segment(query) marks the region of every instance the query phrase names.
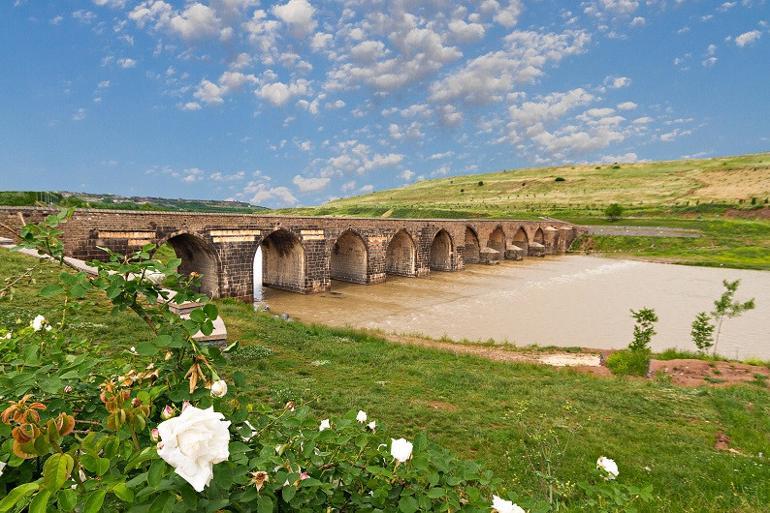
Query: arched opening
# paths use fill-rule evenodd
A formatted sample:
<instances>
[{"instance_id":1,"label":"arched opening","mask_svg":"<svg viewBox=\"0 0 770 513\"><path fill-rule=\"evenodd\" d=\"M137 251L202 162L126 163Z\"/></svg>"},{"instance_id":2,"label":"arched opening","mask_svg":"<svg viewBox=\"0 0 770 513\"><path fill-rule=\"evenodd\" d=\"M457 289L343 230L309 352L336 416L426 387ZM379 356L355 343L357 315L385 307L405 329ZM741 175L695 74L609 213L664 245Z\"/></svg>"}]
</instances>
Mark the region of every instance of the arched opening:
<instances>
[{"instance_id":1,"label":"arched opening","mask_svg":"<svg viewBox=\"0 0 770 513\"><path fill-rule=\"evenodd\" d=\"M478 263L480 258L480 245L478 237L474 230L470 227L466 227L465 234L463 254L463 261L465 264L474 263Z\"/></svg>"},{"instance_id":2,"label":"arched opening","mask_svg":"<svg viewBox=\"0 0 770 513\"><path fill-rule=\"evenodd\" d=\"M254 262L255 274L254 278L255 290L260 282L264 286L298 292L305 292L305 258L304 249L298 238L292 233L282 228L265 237L255 255ZM257 260L261 260L261 267L257 267Z\"/></svg>"},{"instance_id":3,"label":"arched opening","mask_svg":"<svg viewBox=\"0 0 770 513\"><path fill-rule=\"evenodd\" d=\"M411 237L406 231L402 229L395 234L388 245L386 253L386 272L389 274L407 276L414 276L415 272L416 256L416 250L415 245Z\"/></svg>"},{"instance_id":4,"label":"arched opening","mask_svg":"<svg viewBox=\"0 0 770 513\"><path fill-rule=\"evenodd\" d=\"M442 229L435 236L431 245L430 256L430 270L447 271L452 271L452 242L451 238L446 230Z\"/></svg>"},{"instance_id":5,"label":"arched opening","mask_svg":"<svg viewBox=\"0 0 770 513\"><path fill-rule=\"evenodd\" d=\"M538 228L534 235L533 240L538 243L542 245L544 245L544 234L542 229Z\"/></svg>"},{"instance_id":6,"label":"arched opening","mask_svg":"<svg viewBox=\"0 0 770 513\"><path fill-rule=\"evenodd\" d=\"M194 235L184 233L172 237L167 240L167 244L173 248L175 255L182 260L177 272L184 275L189 275L194 272L200 275L200 292L214 298L219 297L220 292L218 259L216 253L206 241Z\"/></svg>"},{"instance_id":7,"label":"arched opening","mask_svg":"<svg viewBox=\"0 0 770 513\"><path fill-rule=\"evenodd\" d=\"M526 233L523 227L520 227L514 236L513 240L514 244L524 249L528 243L528 238Z\"/></svg>"},{"instance_id":8,"label":"arched opening","mask_svg":"<svg viewBox=\"0 0 770 513\"><path fill-rule=\"evenodd\" d=\"M367 284L367 250L366 245L361 236L351 230L347 230L337 239L332 249L330 260L330 275L332 279L336 280L363 284Z\"/></svg>"},{"instance_id":9,"label":"arched opening","mask_svg":"<svg viewBox=\"0 0 770 513\"><path fill-rule=\"evenodd\" d=\"M488 247L497 251L502 255L505 251L505 234L502 227L498 226L489 236Z\"/></svg>"}]
</instances>

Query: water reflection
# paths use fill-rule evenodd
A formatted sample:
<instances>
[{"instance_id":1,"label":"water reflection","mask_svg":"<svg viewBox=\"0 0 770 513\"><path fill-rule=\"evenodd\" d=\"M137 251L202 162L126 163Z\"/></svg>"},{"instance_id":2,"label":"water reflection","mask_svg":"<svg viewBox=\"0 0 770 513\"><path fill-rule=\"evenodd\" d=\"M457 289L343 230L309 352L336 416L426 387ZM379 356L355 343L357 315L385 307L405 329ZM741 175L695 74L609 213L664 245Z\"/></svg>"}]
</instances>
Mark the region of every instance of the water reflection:
<instances>
[{"instance_id":1,"label":"water reflection","mask_svg":"<svg viewBox=\"0 0 770 513\"><path fill-rule=\"evenodd\" d=\"M719 351L729 357L745 358L751 356L770 358L770 272L693 267L583 256L566 256L503 263L497 266L472 265L460 273L433 272L430 277L417 279L394 277L381 285L365 286L334 282L332 291L316 295L300 295L266 288L264 298L274 312L287 313L303 321L378 329L400 333L419 333L434 337L447 336L454 339L483 340L491 339L523 345L531 344L604 348L623 348L630 340L633 324L628 310L647 306L656 309L660 320L652 346L657 350L673 347L695 349L690 340L690 324L698 311L710 311L722 290L722 279L742 279L738 299L757 298L757 309L739 318L726 320Z\"/></svg>"}]
</instances>

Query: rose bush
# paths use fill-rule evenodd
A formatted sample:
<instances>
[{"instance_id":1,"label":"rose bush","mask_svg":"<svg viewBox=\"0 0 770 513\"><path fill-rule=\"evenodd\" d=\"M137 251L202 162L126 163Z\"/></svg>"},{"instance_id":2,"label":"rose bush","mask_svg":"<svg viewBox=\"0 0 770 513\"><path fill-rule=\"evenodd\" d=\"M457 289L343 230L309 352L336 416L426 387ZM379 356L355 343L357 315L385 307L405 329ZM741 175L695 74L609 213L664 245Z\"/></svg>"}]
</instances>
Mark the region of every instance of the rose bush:
<instances>
[{"instance_id":1,"label":"rose bush","mask_svg":"<svg viewBox=\"0 0 770 513\"><path fill-rule=\"evenodd\" d=\"M0 397L5 402L0 419L0 512L147 512L394 511L491 512L548 511L553 507L539 498L519 497L480 465L459 459L421 435L412 440L391 438L363 410L332 419L319 420L307 406L290 402L278 410L248 400L237 392L244 380L240 373L222 377L218 371L225 352L238 351L237 344L223 350L194 342L195 332L212 333L217 307L195 292L199 278L177 274L178 260L163 264L153 258L154 246L147 246L126 257L106 251L106 262L94 262L98 275L62 271L59 284L42 289L41 295L62 298L62 318L45 320L45 311L9 330L0 326ZM151 336L124 350L81 337L68 327L68 313L83 299L93 300L97 295L107 299L117 315L135 314ZM626 487L597 475L595 484L587 483L573 499L574 508L596 511L624 511L649 498L649 490ZM19 242L64 263L59 226L69 215L65 212L23 229ZM201 306L183 320L170 311L169 302L201 301ZM163 285L174 291L173 300L159 284L158 275L163 275Z\"/></svg>"}]
</instances>

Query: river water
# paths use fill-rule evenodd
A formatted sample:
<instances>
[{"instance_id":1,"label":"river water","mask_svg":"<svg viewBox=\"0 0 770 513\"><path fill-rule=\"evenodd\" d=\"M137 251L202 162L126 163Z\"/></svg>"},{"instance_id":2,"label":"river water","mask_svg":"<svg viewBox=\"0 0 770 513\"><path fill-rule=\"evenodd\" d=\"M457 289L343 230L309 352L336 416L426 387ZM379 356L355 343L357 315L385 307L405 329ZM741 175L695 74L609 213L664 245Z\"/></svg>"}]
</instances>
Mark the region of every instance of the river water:
<instances>
[{"instance_id":1,"label":"river water","mask_svg":"<svg viewBox=\"0 0 770 513\"><path fill-rule=\"evenodd\" d=\"M684 266L586 256L560 256L514 262L508 261L496 266L470 265L462 272L434 272L427 278L393 278L382 284L366 286L334 282L331 291L315 295L302 295L267 289L264 298L273 312L287 313L301 321L341 326L379 329L402 334L421 334L436 338L444 336L457 340L485 341L491 339L501 343L577 346L604 349L625 347L631 340L633 325L628 309L654 307L660 319L652 346L656 350L670 348L695 349L690 340L690 324L698 311L709 311L722 291L722 279L741 279L737 299L756 298L757 308L738 318L725 320L718 353L735 358L759 357L770 360L770 272Z\"/></svg>"}]
</instances>

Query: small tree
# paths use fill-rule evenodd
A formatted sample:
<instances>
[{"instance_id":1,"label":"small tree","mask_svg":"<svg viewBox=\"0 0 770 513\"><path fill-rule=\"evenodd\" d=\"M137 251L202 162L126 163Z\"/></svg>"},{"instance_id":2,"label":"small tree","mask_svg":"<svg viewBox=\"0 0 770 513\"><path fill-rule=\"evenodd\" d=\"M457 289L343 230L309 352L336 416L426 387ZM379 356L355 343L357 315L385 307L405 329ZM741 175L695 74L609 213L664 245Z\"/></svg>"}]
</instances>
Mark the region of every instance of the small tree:
<instances>
[{"instance_id":1,"label":"small tree","mask_svg":"<svg viewBox=\"0 0 770 513\"><path fill-rule=\"evenodd\" d=\"M706 312L700 312L697 315L691 326L691 338L698 350L703 353L707 352L714 344L714 335L715 327L711 321L711 316Z\"/></svg>"},{"instance_id":2,"label":"small tree","mask_svg":"<svg viewBox=\"0 0 770 513\"><path fill-rule=\"evenodd\" d=\"M732 281L722 280L725 290L718 300L714 302L715 308L711 314L716 324L716 331L713 348L713 354L716 354L718 344L721 332L723 321L727 318L734 318L739 316L743 313L755 308L755 302L754 298L748 300L742 303L733 299L741 280Z\"/></svg>"},{"instance_id":3,"label":"small tree","mask_svg":"<svg viewBox=\"0 0 770 513\"><path fill-rule=\"evenodd\" d=\"M619 220L622 216L624 211L623 207L617 203L612 203L606 208L604 212L606 216L609 221L615 221Z\"/></svg>"},{"instance_id":4,"label":"small tree","mask_svg":"<svg viewBox=\"0 0 770 513\"><path fill-rule=\"evenodd\" d=\"M629 345L629 349L633 351L649 351L649 345L652 338L656 333L653 325L659 320L653 308L643 308L637 311L631 310L631 314L636 322L633 334L634 339Z\"/></svg>"}]
</instances>

